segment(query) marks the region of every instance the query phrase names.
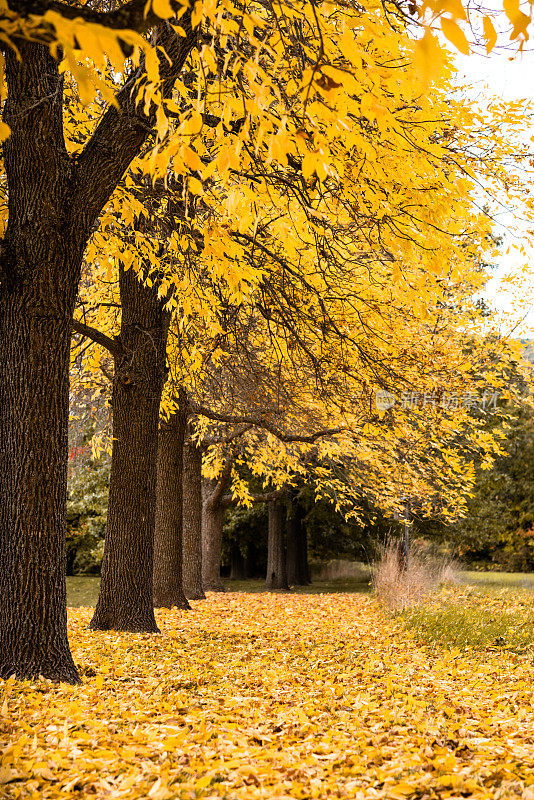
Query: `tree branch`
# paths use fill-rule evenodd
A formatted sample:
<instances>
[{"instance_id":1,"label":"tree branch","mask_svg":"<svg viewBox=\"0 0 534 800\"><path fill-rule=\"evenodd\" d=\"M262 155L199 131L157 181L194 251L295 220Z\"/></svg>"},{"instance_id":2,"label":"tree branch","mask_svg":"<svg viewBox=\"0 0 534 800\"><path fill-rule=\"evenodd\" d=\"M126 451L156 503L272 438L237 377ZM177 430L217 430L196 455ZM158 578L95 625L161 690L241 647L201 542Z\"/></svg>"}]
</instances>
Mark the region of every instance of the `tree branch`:
<instances>
[{"instance_id":1,"label":"tree branch","mask_svg":"<svg viewBox=\"0 0 534 800\"><path fill-rule=\"evenodd\" d=\"M279 489L268 492L250 495L251 503L266 503L280 498L284 493L284 489ZM238 504L239 500L231 495L226 495L221 499L220 503L225 509Z\"/></svg>"},{"instance_id":2,"label":"tree branch","mask_svg":"<svg viewBox=\"0 0 534 800\"><path fill-rule=\"evenodd\" d=\"M202 446L204 447L222 444L228 444L241 436L253 427L252 423L247 423L242 425L236 430L226 436L209 438L203 439Z\"/></svg>"},{"instance_id":3,"label":"tree branch","mask_svg":"<svg viewBox=\"0 0 534 800\"><path fill-rule=\"evenodd\" d=\"M226 462L221 474L218 479L215 488L213 492L207 501L207 505L213 509L221 502L229 482L234 462L234 456L227 458Z\"/></svg>"},{"instance_id":4,"label":"tree branch","mask_svg":"<svg viewBox=\"0 0 534 800\"><path fill-rule=\"evenodd\" d=\"M73 320L72 325L74 331L89 339L105 348L114 356L120 355L120 346L117 341L98 330L94 328L76 320Z\"/></svg>"},{"instance_id":5,"label":"tree branch","mask_svg":"<svg viewBox=\"0 0 534 800\"><path fill-rule=\"evenodd\" d=\"M152 103L148 112L144 112L144 103L138 103L138 89L146 70L142 64L128 79L116 96L118 107L109 106L102 116L95 130L77 160L72 201L73 226L79 226L84 241L99 215L134 158L140 153L144 144L153 132L156 120L156 107ZM171 97L175 82L197 40L197 33L191 24L191 12L187 11L179 22L186 33L185 37L177 34L169 23L158 20L160 24L155 30L152 46L156 48L159 61L161 95L163 99Z\"/></svg>"},{"instance_id":6,"label":"tree branch","mask_svg":"<svg viewBox=\"0 0 534 800\"><path fill-rule=\"evenodd\" d=\"M312 443L323 437L332 436L344 431L345 427L326 428L307 435L287 434L268 421L260 417L244 416L239 415L235 416L217 412L195 403L192 403L192 409L196 414L201 415L213 420L231 424L246 424L252 427L258 427L263 429L272 434L281 441L286 443L295 442L299 442Z\"/></svg>"},{"instance_id":7,"label":"tree branch","mask_svg":"<svg viewBox=\"0 0 534 800\"><path fill-rule=\"evenodd\" d=\"M68 19L75 19L80 18L89 23L95 23L113 29L127 29L143 33L161 22L161 18L155 14L151 5L145 10L147 5L146 0L131 0L113 11L102 12L94 10L87 6L72 5L56 0L9 0L9 8L25 18L31 15L43 15L48 11L53 11ZM183 4L177 0L170 0L170 4L176 14L183 8Z\"/></svg>"}]
</instances>

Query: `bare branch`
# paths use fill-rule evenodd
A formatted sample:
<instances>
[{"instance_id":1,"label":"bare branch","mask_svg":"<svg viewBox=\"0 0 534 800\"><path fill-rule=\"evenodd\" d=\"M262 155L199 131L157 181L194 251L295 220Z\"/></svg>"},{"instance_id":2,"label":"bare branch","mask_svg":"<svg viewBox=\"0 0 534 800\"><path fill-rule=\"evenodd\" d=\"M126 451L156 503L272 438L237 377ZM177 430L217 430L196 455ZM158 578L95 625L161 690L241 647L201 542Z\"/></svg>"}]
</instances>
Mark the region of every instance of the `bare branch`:
<instances>
[{"instance_id":1,"label":"bare branch","mask_svg":"<svg viewBox=\"0 0 534 800\"><path fill-rule=\"evenodd\" d=\"M241 436L253 427L252 423L247 423L242 425L234 431L225 436L211 438L211 437L203 439L202 446L209 446L223 444L228 444Z\"/></svg>"},{"instance_id":2,"label":"bare branch","mask_svg":"<svg viewBox=\"0 0 534 800\"><path fill-rule=\"evenodd\" d=\"M198 404L192 402L192 409L196 414L201 415L213 420L231 424L246 424L252 427L258 427L272 434L281 441L286 443L295 442L313 443L320 438L336 435L346 429L343 427L327 428L319 430L312 434L304 435L292 434L288 434L282 431L270 422L262 417L258 417L235 415L230 415L214 411Z\"/></svg>"},{"instance_id":3,"label":"bare branch","mask_svg":"<svg viewBox=\"0 0 534 800\"><path fill-rule=\"evenodd\" d=\"M267 503L280 498L285 494L285 489L280 489L267 492L250 495L251 503ZM226 508L237 505L240 499L229 495L225 495L219 503Z\"/></svg>"},{"instance_id":4,"label":"bare branch","mask_svg":"<svg viewBox=\"0 0 534 800\"><path fill-rule=\"evenodd\" d=\"M113 356L117 356L120 352L120 346L118 342L100 331L94 328L76 320L73 320L72 325L74 331L100 345L109 351Z\"/></svg>"}]
</instances>

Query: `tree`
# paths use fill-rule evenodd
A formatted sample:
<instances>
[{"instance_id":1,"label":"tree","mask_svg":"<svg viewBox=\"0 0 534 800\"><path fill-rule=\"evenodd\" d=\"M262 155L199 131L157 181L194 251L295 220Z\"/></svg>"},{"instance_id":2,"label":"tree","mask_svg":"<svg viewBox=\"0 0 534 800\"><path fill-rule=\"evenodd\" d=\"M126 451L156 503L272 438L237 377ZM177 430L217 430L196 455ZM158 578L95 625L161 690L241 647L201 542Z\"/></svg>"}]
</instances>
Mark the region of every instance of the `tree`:
<instances>
[{"instance_id":1,"label":"tree","mask_svg":"<svg viewBox=\"0 0 534 800\"><path fill-rule=\"evenodd\" d=\"M2 563L0 652L9 654L0 674L42 674L76 680L65 630L64 543L68 342L82 260L104 227L105 207L132 160L142 153L144 166L154 177L181 176L204 216L202 264L216 276L233 261L228 284L233 291L250 282L263 293L258 306L280 332L288 307L301 309L279 341L304 347L324 387L331 381L337 388L362 368L363 381L385 386L399 373L387 326L414 317L424 321L430 301L446 295L448 282L469 269L463 247L467 237L477 242L482 222L468 211L470 180L448 178L453 165L469 176L481 152L459 153L457 131L469 126L469 114L437 94L431 101L412 85L414 74L405 64L413 48L402 32L359 4L342 4L338 13L307 3L295 9L292 20L261 3L251 16L238 5L222 14L216 1L188 11L176 4L156 3L166 17L179 13L177 31L150 8L133 0L108 13L84 7L12 0L13 16L2 20L6 35L5 169L9 196L9 217L2 249L0 304L1 465L5 478L1 492ZM91 131L85 143L63 140L62 115L78 104L64 93L71 85L91 106L81 129ZM176 82L197 40L196 30L202 19L203 44L184 80ZM281 266L274 281L257 279L266 262ZM303 325L322 333L309 348ZM29 582L35 595L31 609L22 594ZM42 468L48 479L43 499L37 476ZM257 209L259 196L269 212L260 220ZM488 172L497 179L500 171L489 158ZM391 288L369 297L368 286ZM17 43L20 61L9 46L10 38ZM111 103L122 75L127 77ZM149 40L139 35L151 29Z\"/></svg>"},{"instance_id":2,"label":"tree","mask_svg":"<svg viewBox=\"0 0 534 800\"><path fill-rule=\"evenodd\" d=\"M66 632L65 532L69 356L72 320L84 250L100 213L132 159L138 154L156 122L156 106L139 107L134 86L148 74L137 51L137 67L117 95L115 104L106 110L76 160L66 150L62 123L64 82L57 59L46 44L23 40L33 34L16 34L18 53L8 45L5 49L6 100L3 117L9 136L4 145L4 161L9 199L9 217L2 245L0 303L0 412L2 485L0 491L1 544L0 676L34 677L38 675L73 682L80 680L69 651ZM58 4L57 11L115 26L138 24L141 30L158 25L158 43L167 53L161 57L162 96L168 96L196 37L188 14L184 15L185 37L178 36L151 11L143 21L140 3L134 2L118 12L102 13ZM22 15L45 11L46 6L13 2L11 8Z\"/></svg>"},{"instance_id":3,"label":"tree","mask_svg":"<svg viewBox=\"0 0 534 800\"><path fill-rule=\"evenodd\" d=\"M303 523L303 511L298 491L294 490L288 493L286 512L286 535L287 569L288 584L293 585L305 585L311 583L308 559L308 539L306 527Z\"/></svg>"},{"instance_id":4,"label":"tree","mask_svg":"<svg viewBox=\"0 0 534 800\"><path fill-rule=\"evenodd\" d=\"M202 580L204 590L217 591L225 591L220 576L220 566L222 549L223 524L225 511L231 501L224 494L230 482L233 463L233 459L228 456L221 475L218 479L204 478L202 492L203 498L202 521Z\"/></svg>"},{"instance_id":5,"label":"tree","mask_svg":"<svg viewBox=\"0 0 534 800\"><path fill-rule=\"evenodd\" d=\"M0 621L0 676L31 677L38 674L74 682L79 679L67 643L64 570L65 546L66 456L69 350L72 320L84 252L102 211L128 167L155 130L163 136L169 125L163 105L172 97L176 80L195 43L202 11L192 13L178 3L155 3L166 18L179 12L179 32L143 2L131 0L109 13L60 2L52 4L11 0L10 12L2 21L7 91L2 128L9 207L7 227L2 243L0 305L0 413L2 486L0 495L2 571ZM85 101L96 101L98 118L81 150L70 155L63 134L64 82L60 62L70 70ZM117 84L125 74L124 85L116 92ZM150 41L140 35L151 29ZM108 67L108 83L102 78Z\"/></svg>"},{"instance_id":6,"label":"tree","mask_svg":"<svg viewBox=\"0 0 534 800\"><path fill-rule=\"evenodd\" d=\"M289 589L287 574L287 556L285 530L285 522L286 510L283 498L280 498L269 501L268 546L267 571L266 584L267 589Z\"/></svg>"},{"instance_id":7,"label":"tree","mask_svg":"<svg viewBox=\"0 0 534 800\"><path fill-rule=\"evenodd\" d=\"M184 445L187 423L187 405L185 394L182 393L179 411L168 420L161 423L158 451L158 476L154 554L154 606L171 608L175 606L186 609L190 607L182 586L183 518L182 511L183 507Z\"/></svg>"},{"instance_id":8,"label":"tree","mask_svg":"<svg viewBox=\"0 0 534 800\"><path fill-rule=\"evenodd\" d=\"M184 446L183 455L183 543L182 551L183 555L182 571L183 589L185 596L189 599L204 599L205 595L202 580L202 451L197 442L192 439L190 427L190 434Z\"/></svg>"}]
</instances>

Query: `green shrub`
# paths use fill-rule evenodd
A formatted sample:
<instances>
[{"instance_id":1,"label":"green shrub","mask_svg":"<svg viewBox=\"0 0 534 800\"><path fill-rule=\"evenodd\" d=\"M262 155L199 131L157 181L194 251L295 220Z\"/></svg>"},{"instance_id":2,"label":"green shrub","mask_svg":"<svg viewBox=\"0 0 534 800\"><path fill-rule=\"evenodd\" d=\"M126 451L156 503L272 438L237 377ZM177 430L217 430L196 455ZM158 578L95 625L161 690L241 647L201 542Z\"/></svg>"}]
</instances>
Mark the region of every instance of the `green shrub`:
<instances>
[{"instance_id":1,"label":"green shrub","mask_svg":"<svg viewBox=\"0 0 534 800\"><path fill-rule=\"evenodd\" d=\"M95 460L88 458L79 461L69 469L68 499L67 506L67 574L72 575L99 574L103 553L104 536L107 518L107 513L110 465L108 456Z\"/></svg>"}]
</instances>

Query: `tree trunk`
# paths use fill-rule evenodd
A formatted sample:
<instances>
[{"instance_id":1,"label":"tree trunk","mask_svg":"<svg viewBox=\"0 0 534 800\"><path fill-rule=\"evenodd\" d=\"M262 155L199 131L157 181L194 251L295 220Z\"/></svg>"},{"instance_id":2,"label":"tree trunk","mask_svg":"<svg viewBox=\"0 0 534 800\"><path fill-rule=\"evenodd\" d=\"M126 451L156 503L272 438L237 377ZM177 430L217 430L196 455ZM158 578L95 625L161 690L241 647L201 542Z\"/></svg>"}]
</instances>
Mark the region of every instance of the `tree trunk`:
<instances>
[{"instance_id":1,"label":"tree trunk","mask_svg":"<svg viewBox=\"0 0 534 800\"><path fill-rule=\"evenodd\" d=\"M120 630L136 632L158 632L153 609L153 555L155 520L158 431L161 394L165 378L165 364L168 317L158 296L157 283L150 288L140 283L134 271L121 269L119 274L122 314L118 351L114 356L115 367L112 402L113 418L113 442L108 514L100 590L96 610L89 626L95 630Z\"/></svg>"},{"instance_id":2,"label":"tree trunk","mask_svg":"<svg viewBox=\"0 0 534 800\"><path fill-rule=\"evenodd\" d=\"M24 293L18 292L0 298L0 677L32 678L40 675L55 680L78 682L78 675L69 650L67 635L66 590L66 555L65 551L68 397L70 334L70 320L58 318L54 310L41 306L40 315L36 318Z\"/></svg>"},{"instance_id":3,"label":"tree trunk","mask_svg":"<svg viewBox=\"0 0 534 800\"><path fill-rule=\"evenodd\" d=\"M202 534L202 566L203 586L206 591L226 591L220 576L220 566L222 549L223 527L225 508L223 504L213 496L217 494L217 480L204 479L203 485Z\"/></svg>"},{"instance_id":4,"label":"tree trunk","mask_svg":"<svg viewBox=\"0 0 534 800\"><path fill-rule=\"evenodd\" d=\"M184 593L188 599L205 599L205 595L202 581L202 451L195 443L189 440L184 447L183 468L183 565L182 578Z\"/></svg>"},{"instance_id":5,"label":"tree trunk","mask_svg":"<svg viewBox=\"0 0 534 800\"><path fill-rule=\"evenodd\" d=\"M286 527L287 541L287 571L288 583L291 585L306 585L310 583L307 546L307 532L305 527L302 523L301 509L295 498L294 497L287 507Z\"/></svg>"},{"instance_id":6,"label":"tree trunk","mask_svg":"<svg viewBox=\"0 0 534 800\"><path fill-rule=\"evenodd\" d=\"M69 158L63 136L63 76L59 74L59 61L52 57L48 46L17 40L18 53L8 46L4 52L7 95L2 114L12 133L3 144L9 219L0 252L0 677L32 678L39 674L53 680L80 682L67 640L65 565L67 444L71 323L79 281L84 249L98 216L133 159L141 149L155 122L155 111L145 115L137 102L135 86L142 74L142 66L117 95L122 112L109 106L80 154ZM197 38L187 13L181 20L187 37L177 36L165 21L160 27L164 55L160 58L163 97L171 97L174 82Z\"/></svg>"},{"instance_id":7,"label":"tree trunk","mask_svg":"<svg viewBox=\"0 0 534 800\"><path fill-rule=\"evenodd\" d=\"M267 589L289 589L287 578L287 574L285 536L285 504L283 500L279 498L274 500L269 501L268 508L269 513L268 528L268 548L267 571L266 585Z\"/></svg>"},{"instance_id":8,"label":"tree trunk","mask_svg":"<svg viewBox=\"0 0 534 800\"><path fill-rule=\"evenodd\" d=\"M184 443L187 419L187 408L183 394L180 399L180 409L169 421L160 423L158 450L156 515L154 551L154 585L153 590L154 606L169 608L176 607L186 609L190 608L182 587L182 488Z\"/></svg>"},{"instance_id":9,"label":"tree trunk","mask_svg":"<svg viewBox=\"0 0 534 800\"><path fill-rule=\"evenodd\" d=\"M258 549L256 542L247 542L245 556L244 560L245 578L256 578L260 577L264 574L266 567L264 565L263 570L259 564ZM261 557L264 558L264 553Z\"/></svg>"},{"instance_id":10,"label":"tree trunk","mask_svg":"<svg viewBox=\"0 0 534 800\"><path fill-rule=\"evenodd\" d=\"M231 549L231 556L230 579L233 580L242 580L246 578L245 559L238 544L234 543Z\"/></svg>"},{"instance_id":11,"label":"tree trunk","mask_svg":"<svg viewBox=\"0 0 534 800\"><path fill-rule=\"evenodd\" d=\"M4 108L4 119L11 127L11 135L3 145L9 202L9 219L0 254L0 677L34 678L39 675L76 684L80 680L68 646L65 569L67 442L71 321L80 273L84 242L78 230L70 226L72 164L65 148L62 130L62 79L47 46L18 42L21 60L9 46L5 51L8 96Z\"/></svg>"}]
</instances>

